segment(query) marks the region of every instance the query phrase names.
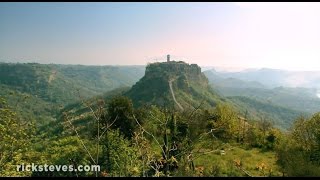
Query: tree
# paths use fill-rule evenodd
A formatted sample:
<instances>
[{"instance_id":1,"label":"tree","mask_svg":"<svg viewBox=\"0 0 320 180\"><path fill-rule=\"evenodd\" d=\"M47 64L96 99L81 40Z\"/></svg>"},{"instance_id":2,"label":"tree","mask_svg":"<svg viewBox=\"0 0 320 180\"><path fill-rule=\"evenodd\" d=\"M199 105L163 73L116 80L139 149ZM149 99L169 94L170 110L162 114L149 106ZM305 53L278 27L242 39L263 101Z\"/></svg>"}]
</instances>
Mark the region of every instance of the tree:
<instances>
[{"instance_id":1,"label":"tree","mask_svg":"<svg viewBox=\"0 0 320 180\"><path fill-rule=\"evenodd\" d=\"M283 139L276 148L278 159L278 164L283 168L283 173L289 176L320 176L320 168L319 164L320 160L319 151L320 151L319 147L320 143L319 139L320 135L320 130L319 126L320 120L320 113L316 113L309 119L304 117L300 117L295 121L293 126L290 131L286 139Z\"/></svg>"},{"instance_id":2,"label":"tree","mask_svg":"<svg viewBox=\"0 0 320 180\"><path fill-rule=\"evenodd\" d=\"M264 141L264 137L263 133L260 129L255 126L250 126L248 130L246 135L247 139L247 141L251 147L255 147L262 148L263 146Z\"/></svg>"},{"instance_id":3,"label":"tree","mask_svg":"<svg viewBox=\"0 0 320 180\"><path fill-rule=\"evenodd\" d=\"M264 138L266 137L267 133L273 126L271 122L265 117L267 116L263 116L262 118L261 116L261 119L258 124L259 129L262 131Z\"/></svg>"},{"instance_id":4,"label":"tree","mask_svg":"<svg viewBox=\"0 0 320 180\"><path fill-rule=\"evenodd\" d=\"M78 137L74 136L69 136L65 137L62 137L56 140L49 141L48 148L44 149L41 153L42 158L44 156L46 160L36 160L38 161L33 163L37 164L42 164L65 165L73 165L73 168L75 168L79 165L95 165L90 160L89 156L85 150L82 146L80 141ZM89 176L94 176L96 172L76 171L53 171L55 172L47 171L41 171L37 172L33 172L32 176ZM87 148L92 151L94 150L94 144L88 140L84 140Z\"/></svg>"},{"instance_id":5,"label":"tree","mask_svg":"<svg viewBox=\"0 0 320 180\"><path fill-rule=\"evenodd\" d=\"M132 101L127 97L123 96L119 96L112 99L111 100L108 104L107 110L109 118L104 120L105 121L111 120L112 121L116 119L113 126L112 127L116 129L119 128L120 132L123 133L126 138L131 138L136 127L136 125L135 121L132 116L133 114L133 106Z\"/></svg>"},{"instance_id":6,"label":"tree","mask_svg":"<svg viewBox=\"0 0 320 180\"><path fill-rule=\"evenodd\" d=\"M215 136L224 140L231 140L236 138L239 125L240 124L237 124L238 117L236 112L234 111L232 107L227 104L219 104L216 106L213 117L216 117L212 119L210 123L210 127L214 133Z\"/></svg>"},{"instance_id":7,"label":"tree","mask_svg":"<svg viewBox=\"0 0 320 180\"><path fill-rule=\"evenodd\" d=\"M101 160L100 159L101 165L101 169L106 170L107 176L124 176L128 177L133 176L141 176L141 161L138 157L137 152L138 151L136 147L131 145L131 141L127 139L120 133L119 128L115 130L109 130L107 134L104 134L104 136L101 140L101 144L103 145Z\"/></svg>"}]
</instances>

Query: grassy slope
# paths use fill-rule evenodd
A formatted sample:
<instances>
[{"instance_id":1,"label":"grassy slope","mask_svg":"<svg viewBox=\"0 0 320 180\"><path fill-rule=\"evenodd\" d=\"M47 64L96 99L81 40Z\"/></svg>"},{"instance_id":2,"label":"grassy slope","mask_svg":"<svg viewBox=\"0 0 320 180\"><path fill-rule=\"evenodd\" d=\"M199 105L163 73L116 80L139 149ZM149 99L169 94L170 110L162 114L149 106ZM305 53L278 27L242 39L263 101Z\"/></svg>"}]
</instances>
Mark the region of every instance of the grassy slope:
<instances>
[{"instance_id":1,"label":"grassy slope","mask_svg":"<svg viewBox=\"0 0 320 180\"><path fill-rule=\"evenodd\" d=\"M221 155L219 150L198 157L195 161L195 166L204 166L206 171L210 171L213 167L218 166L219 168L219 176L245 176L247 175L237 168L234 161L240 161L243 169L250 173L250 175L255 176L266 176L270 175L270 171L272 176L281 176L279 167L276 163L276 157L274 152L270 151L264 151L255 148L246 150L239 145L234 145L226 144L222 147L224 147L225 155ZM256 167L263 164L265 165L265 170L258 170Z\"/></svg>"}]
</instances>

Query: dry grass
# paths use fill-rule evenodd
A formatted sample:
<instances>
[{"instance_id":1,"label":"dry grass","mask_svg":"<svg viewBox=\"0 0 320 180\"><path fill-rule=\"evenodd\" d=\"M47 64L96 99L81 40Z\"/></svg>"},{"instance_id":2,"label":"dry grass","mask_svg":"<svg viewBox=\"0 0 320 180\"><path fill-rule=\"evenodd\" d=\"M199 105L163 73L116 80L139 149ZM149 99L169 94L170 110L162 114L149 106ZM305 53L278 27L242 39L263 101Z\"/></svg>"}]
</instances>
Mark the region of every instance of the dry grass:
<instances>
[{"instance_id":1,"label":"dry grass","mask_svg":"<svg viewBox=\"0 0 320 180\"><path fill-rule=\"evenodd\" d=\"M254 148L249 150L247 150L238 146L231 146L227 144L224 146L225 155L221 155L220 151L208 154L201 156L195 160L196 166L204 166L205 168L206 175L209 176L213 175L215 171L217 176L247 176L244 172L236 167L239 166L253 176L281 176L278 165L276 163L276 157L274 152L266 152L259 149Z\"/></svg>"}]
</instances>

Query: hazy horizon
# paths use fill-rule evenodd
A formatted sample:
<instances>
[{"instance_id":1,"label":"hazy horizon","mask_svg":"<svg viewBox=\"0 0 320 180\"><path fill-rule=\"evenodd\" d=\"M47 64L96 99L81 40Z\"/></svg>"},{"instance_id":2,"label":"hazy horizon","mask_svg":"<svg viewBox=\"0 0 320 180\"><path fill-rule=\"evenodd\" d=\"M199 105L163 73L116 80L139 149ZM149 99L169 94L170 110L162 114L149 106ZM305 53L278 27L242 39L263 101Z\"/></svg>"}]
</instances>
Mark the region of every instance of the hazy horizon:
<instances>
[{"instance_id":1,"label":"hazy horizon","mask_svg":"<svg viewBox=\"0 0 320 180\"><path fill-rule=\"evenodd\" d=\"M317 18L320 14L320 3L278 3L274 2L268 3L215 2L209 3L113 3L109 2L99 3L37 3L0 3L0 40L0 62L33 62L45 64L118 65L145 65L152 62L165 61L166 54L171 54L174 60L182 60L188 63L195 63L202 67L207 66L244 69L263 68L280 69L294 71L320 71L320 22Z\"/></svg>"},{"instance_id":2,"label":"hazy horizon","mask_svg":"<svg viewBox=\"0 0 320 180\"><path fill-rule=\"evenodd\" d=\"M315 72L320 73L320 69L318 70L291 70L274 68L262 67L243 67L223 66L210 66L212 65L207 66L203 66L199 65L201 68L201 70L202 72L208 70L213 70L213 69L218 72L239 72L244 71L255 70L268 69L285 71L292 72ZM1 61L0 59L0 63L14 63L12 64L19 63L23 64L26 63L36 63L46 65L52 64L59 65L71 65L90 66L147 66L147 64L124 64L120 65L114 64L81 64L73 63L75 64L61 63L46 63L31 61L15 61L17 62L11 61L12 62L6 61ZM156 62L166 62L164 61L153 61Z\"/></svg>"}]
</instances>

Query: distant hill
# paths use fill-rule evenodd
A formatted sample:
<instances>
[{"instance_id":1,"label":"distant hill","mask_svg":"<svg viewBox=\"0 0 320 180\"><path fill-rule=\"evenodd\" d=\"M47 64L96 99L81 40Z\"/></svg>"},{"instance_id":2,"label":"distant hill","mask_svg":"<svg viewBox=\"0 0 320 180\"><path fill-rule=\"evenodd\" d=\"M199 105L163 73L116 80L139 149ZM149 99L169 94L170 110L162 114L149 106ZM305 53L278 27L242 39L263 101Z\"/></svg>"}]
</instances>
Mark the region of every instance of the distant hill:
<instances>
[{"instance_id":1,"label":"distant hill","mask_svg":"<svg viewBox=\"0 0 320 180\"><path fill-rule=\"evenodd\" d=\"M232 96L228 97L228 99L241 113L243 116L247 112L248 119L260 120L265 119L272 122L277 127L283 130L288 129L292 124L295 119L300 116L305 116L312 115L300 110L296 110L281 106L278 105L273 103L267 102L263 102L256 99L251 98L242 96Z\"/></svg>"},{"instance_id":2,"label":"distant hill","mask_svg":"<svg viewBox=\"0 0 320 180\"><path fill-rule=\"evenodd\" d=\"M38 123L40 121L50 121L50 119L54 119L56 112L62 107L68 104L79 101L82 98L87 98L95 96L119 87L131 86L143 76L145 67L143 66L94 66L72 65L43 64L31 63L0 63L0 95L8 98L8 103L19 111L25 117L36 119Z\"/></svg>"},{"instance_id":3,"label":"distant hill","mask_svg":"<svg viewBox=\"0 0 320 180\"><path fill-rule=\"evenodd\" d=\"M189 108L198 106L202 103L204 107L213 107L217 103L225 100L210 88L207 77L201 72L201 68L195 64L190 64L180 61L171 61L169 62L147 64L145 74L125 95L129 97L133 100L135 106L140 106L144 104L155 104L159 106L165 106L169 107L173 106L179 109Z\"/></svg>"},{"instance_id":4,"label":"distant hill","mask_svg":"<svg viewBox=\"0 0 320 180\"><path fill-rule=\"evenodd\" d=\"M214 69L213 71L218 75L223 78L234 78L239 79L245 81L255 81L260 83L270 88L281 86L288 87L297 87L316 88L320 89L320 71L291 71L275 69L265 68L255 69L245 70L237 72L216 72ZM208 70L204 72L207 74L212 70Z\"/></svg>"},{"instance_id":5,"label":"distant hill","mask_svg":"<svg viewBox=\"0 0 320 180\"><path fill-rule=\"evenodd\" d=\"M306 88L290 88L280 87L271 89L253 88L245 88L223 87L219 87L215 86L218 92L219 92L225 96L241 96L253 98L266 103L270 103L275 104L292 109L309 113L314 113L320 111L320 98L315 96L317 90Z\"/></svg>"},{"instance_id":6,"label":"distant hill","mask_svg":"<svg viewBox=\"0 0 320 180\"><path fill-rule=\"evenodd\" d=\"M73 101L78 99L78 89L84 97L88 97L102 93L122 86L130 86L142 77L144 72L144 66L94 66L72 65L62 65L48 64L50 65L32 63L22 64L10 64L4 63L0 65L0 84L1 84L18 91L28 93L41 98L45 100L45 101L61 103Z\"/></svg>"},{"instance_id":7,"label":"distant hill","mask_svg":"<svg viewBox=\"0 0 320 180\"><path fill-rule=\"evenodd\" d=\"M211 71L203 71L207 78L208 76L209 83L215 87L217 86L222 87L234 88L232 87L240 88L267 88L264 85L256 81L247 81L241 80L237 78L231 77L225 77L227 78L222 77L219 73L213 70L209 70Z\"/></svg>"},{"instance_id":8,"label":"distant hill","mask_svg":"<svg viewBox=\"0 0 320 180\"><path fill-rule=\"evenodd\" d=\"M226 76L224 73L218 72L213 69L213 70L206 71L204 72L208 78L210 85L219 93L224 96L242 96L251 98L256 99L262 102L275 104L298 111L302 111L308 113L314 113L320 111L320 98L316 96L318 91L316 88L296 87L285 87L281 86L272 88L269 86L260 83L256 81L248 81ZM269 71L267 68L263 71ZM278 73L280 71L274 71Z\"/></svg>"}]
</instances>

